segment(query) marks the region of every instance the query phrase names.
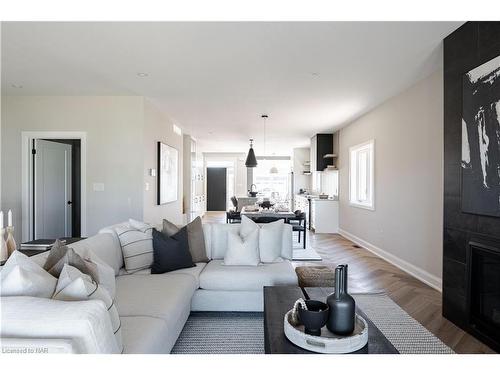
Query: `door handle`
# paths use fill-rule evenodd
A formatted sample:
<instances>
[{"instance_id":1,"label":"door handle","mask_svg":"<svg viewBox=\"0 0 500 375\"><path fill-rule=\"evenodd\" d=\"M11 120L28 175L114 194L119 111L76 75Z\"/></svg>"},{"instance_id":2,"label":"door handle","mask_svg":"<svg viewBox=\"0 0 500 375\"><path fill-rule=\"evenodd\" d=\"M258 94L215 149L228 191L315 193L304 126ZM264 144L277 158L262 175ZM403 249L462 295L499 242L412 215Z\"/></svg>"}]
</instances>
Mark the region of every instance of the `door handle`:
<instances>
[{"instance_id":1,"label":"door handle","mask_svg":"<svg viewBox=\"0 0 500 375\"><path fill-rule=\"evenodd\" d=\"M67 201L67 204L70 205L72 204L72 201Z\"/></svg>"}]
</instances>

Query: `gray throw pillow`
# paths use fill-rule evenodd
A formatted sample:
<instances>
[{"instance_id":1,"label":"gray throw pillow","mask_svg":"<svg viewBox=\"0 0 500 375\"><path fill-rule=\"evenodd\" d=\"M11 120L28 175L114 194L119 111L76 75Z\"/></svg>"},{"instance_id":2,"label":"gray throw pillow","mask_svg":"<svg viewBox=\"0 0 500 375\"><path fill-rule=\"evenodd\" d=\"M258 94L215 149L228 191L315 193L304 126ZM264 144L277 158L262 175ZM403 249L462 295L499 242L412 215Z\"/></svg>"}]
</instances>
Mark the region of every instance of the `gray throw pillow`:
<instances>
[{"instance_id":1,"label":"gray throw pillow","mask_svg":"<svg viewBox=\"0 0 500 375\"><path fill-rule=\"evenodd\" d=\"M65 264L68 264L76 268L82 272L95 278L96 273L96 269L91 269L91 266L79 255L72 249L63 244L58 238L53 245L44 264L43 268L54 277L59 278L61 272Z\"/></svg>"},{"instance_id":2,"label":"gray throw pillow","mask_svg":"<svg viewBox=\"0 0 500 375\"><path fill-rule=\"evenodd\" d=\"M205 241L201 217L198 217L190 223L186 225L187 229L189 249L193 262L208 262L209 260L206 253ZM165 219L163 219L163 226L162 233L170 237L176 234L180 229L179 227Z\"/></svg>"}]
</instances>

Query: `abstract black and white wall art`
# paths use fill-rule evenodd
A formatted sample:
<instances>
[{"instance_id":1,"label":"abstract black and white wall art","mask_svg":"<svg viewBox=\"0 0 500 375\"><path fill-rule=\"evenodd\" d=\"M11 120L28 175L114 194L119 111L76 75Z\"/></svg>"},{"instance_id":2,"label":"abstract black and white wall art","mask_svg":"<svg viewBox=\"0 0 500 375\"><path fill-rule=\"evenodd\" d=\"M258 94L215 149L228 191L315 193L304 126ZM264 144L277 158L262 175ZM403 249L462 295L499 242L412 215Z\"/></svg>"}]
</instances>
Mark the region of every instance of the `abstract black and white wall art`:
<instances>
[{"instance_id":1,"label":"abstract black and white wall art","mask_svg":"<svg viewBox=\"0 0 500 375\"><path fill-rule=\"evenodd\" d=\"M462 187L461 200L463 212L500 217L500 56L499 56L471 70L463 76L463 106L462 129Z\"/></svg>"},{"instance_id":2,"label":"abstract black and white wall art","mask_svg":"<svg viewBox=\"0 0 500 375\"><path fill-rule=\"evenodd\" d=\"M178 150L161 142L158 142L158 175L157 198L158 205L160 205L175 201L178 199L178 167L179 159Z\"/></svg>"}]
</instances>

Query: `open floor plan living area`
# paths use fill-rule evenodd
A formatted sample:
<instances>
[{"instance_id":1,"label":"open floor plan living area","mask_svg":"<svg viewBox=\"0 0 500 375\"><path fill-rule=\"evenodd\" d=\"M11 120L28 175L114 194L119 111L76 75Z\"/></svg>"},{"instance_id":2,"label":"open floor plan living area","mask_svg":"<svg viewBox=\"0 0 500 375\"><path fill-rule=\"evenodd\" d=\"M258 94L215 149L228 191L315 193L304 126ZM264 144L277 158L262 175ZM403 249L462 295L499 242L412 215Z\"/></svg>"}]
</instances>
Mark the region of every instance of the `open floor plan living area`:
<instances>
[{"instance_id":1,"label":"open floor plan living area","mask_svg":"<svg viewBox=\"0 0 500 375\"><path fill-rule=\"evenodd\" d=\"M430 354L461 358L455 354L497 354L500 350L500 21L299 22L101 21L2 21L1 31L0 340L2 354L124 354L225 355L318 354L304 357L304 361L333 354L396 355Z\"/></svg>"}]
</instances>

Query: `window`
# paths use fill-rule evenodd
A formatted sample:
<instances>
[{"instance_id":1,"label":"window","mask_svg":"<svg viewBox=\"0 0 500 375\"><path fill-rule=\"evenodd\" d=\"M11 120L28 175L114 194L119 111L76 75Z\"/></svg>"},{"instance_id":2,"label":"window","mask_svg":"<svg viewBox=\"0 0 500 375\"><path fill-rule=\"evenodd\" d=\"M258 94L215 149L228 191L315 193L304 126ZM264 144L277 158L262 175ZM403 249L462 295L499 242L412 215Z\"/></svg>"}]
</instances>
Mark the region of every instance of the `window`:
<instances>
[{"instance_id":1,"label":"window","mask_svg":"<svg viewBox=\"0 0 500 375\"><path fill-rule=\"evenodd\" d=\"M258 156L258 164L253 173L253 182L256 186L260 196L272 199L279 203L286 204L290 203L291 185L291 177L290 173L291 169L291 159L283 160L278 159L266 160ZM274 167L278 169L278 173L270 173L270 169Z\"/></svg>"},{"instance_id":2,"label":"window","mask_svg":"<svg viewBox=\"0 0 500 375\"><path fill-rule=\"evenodd\" d=\"M349 199L351 205L372 210L374 209L374 141L371 140L362 144L354 146L349 149L350 161L349 180L350 178L350 195Z\"/></svg>"}]
</instances>

